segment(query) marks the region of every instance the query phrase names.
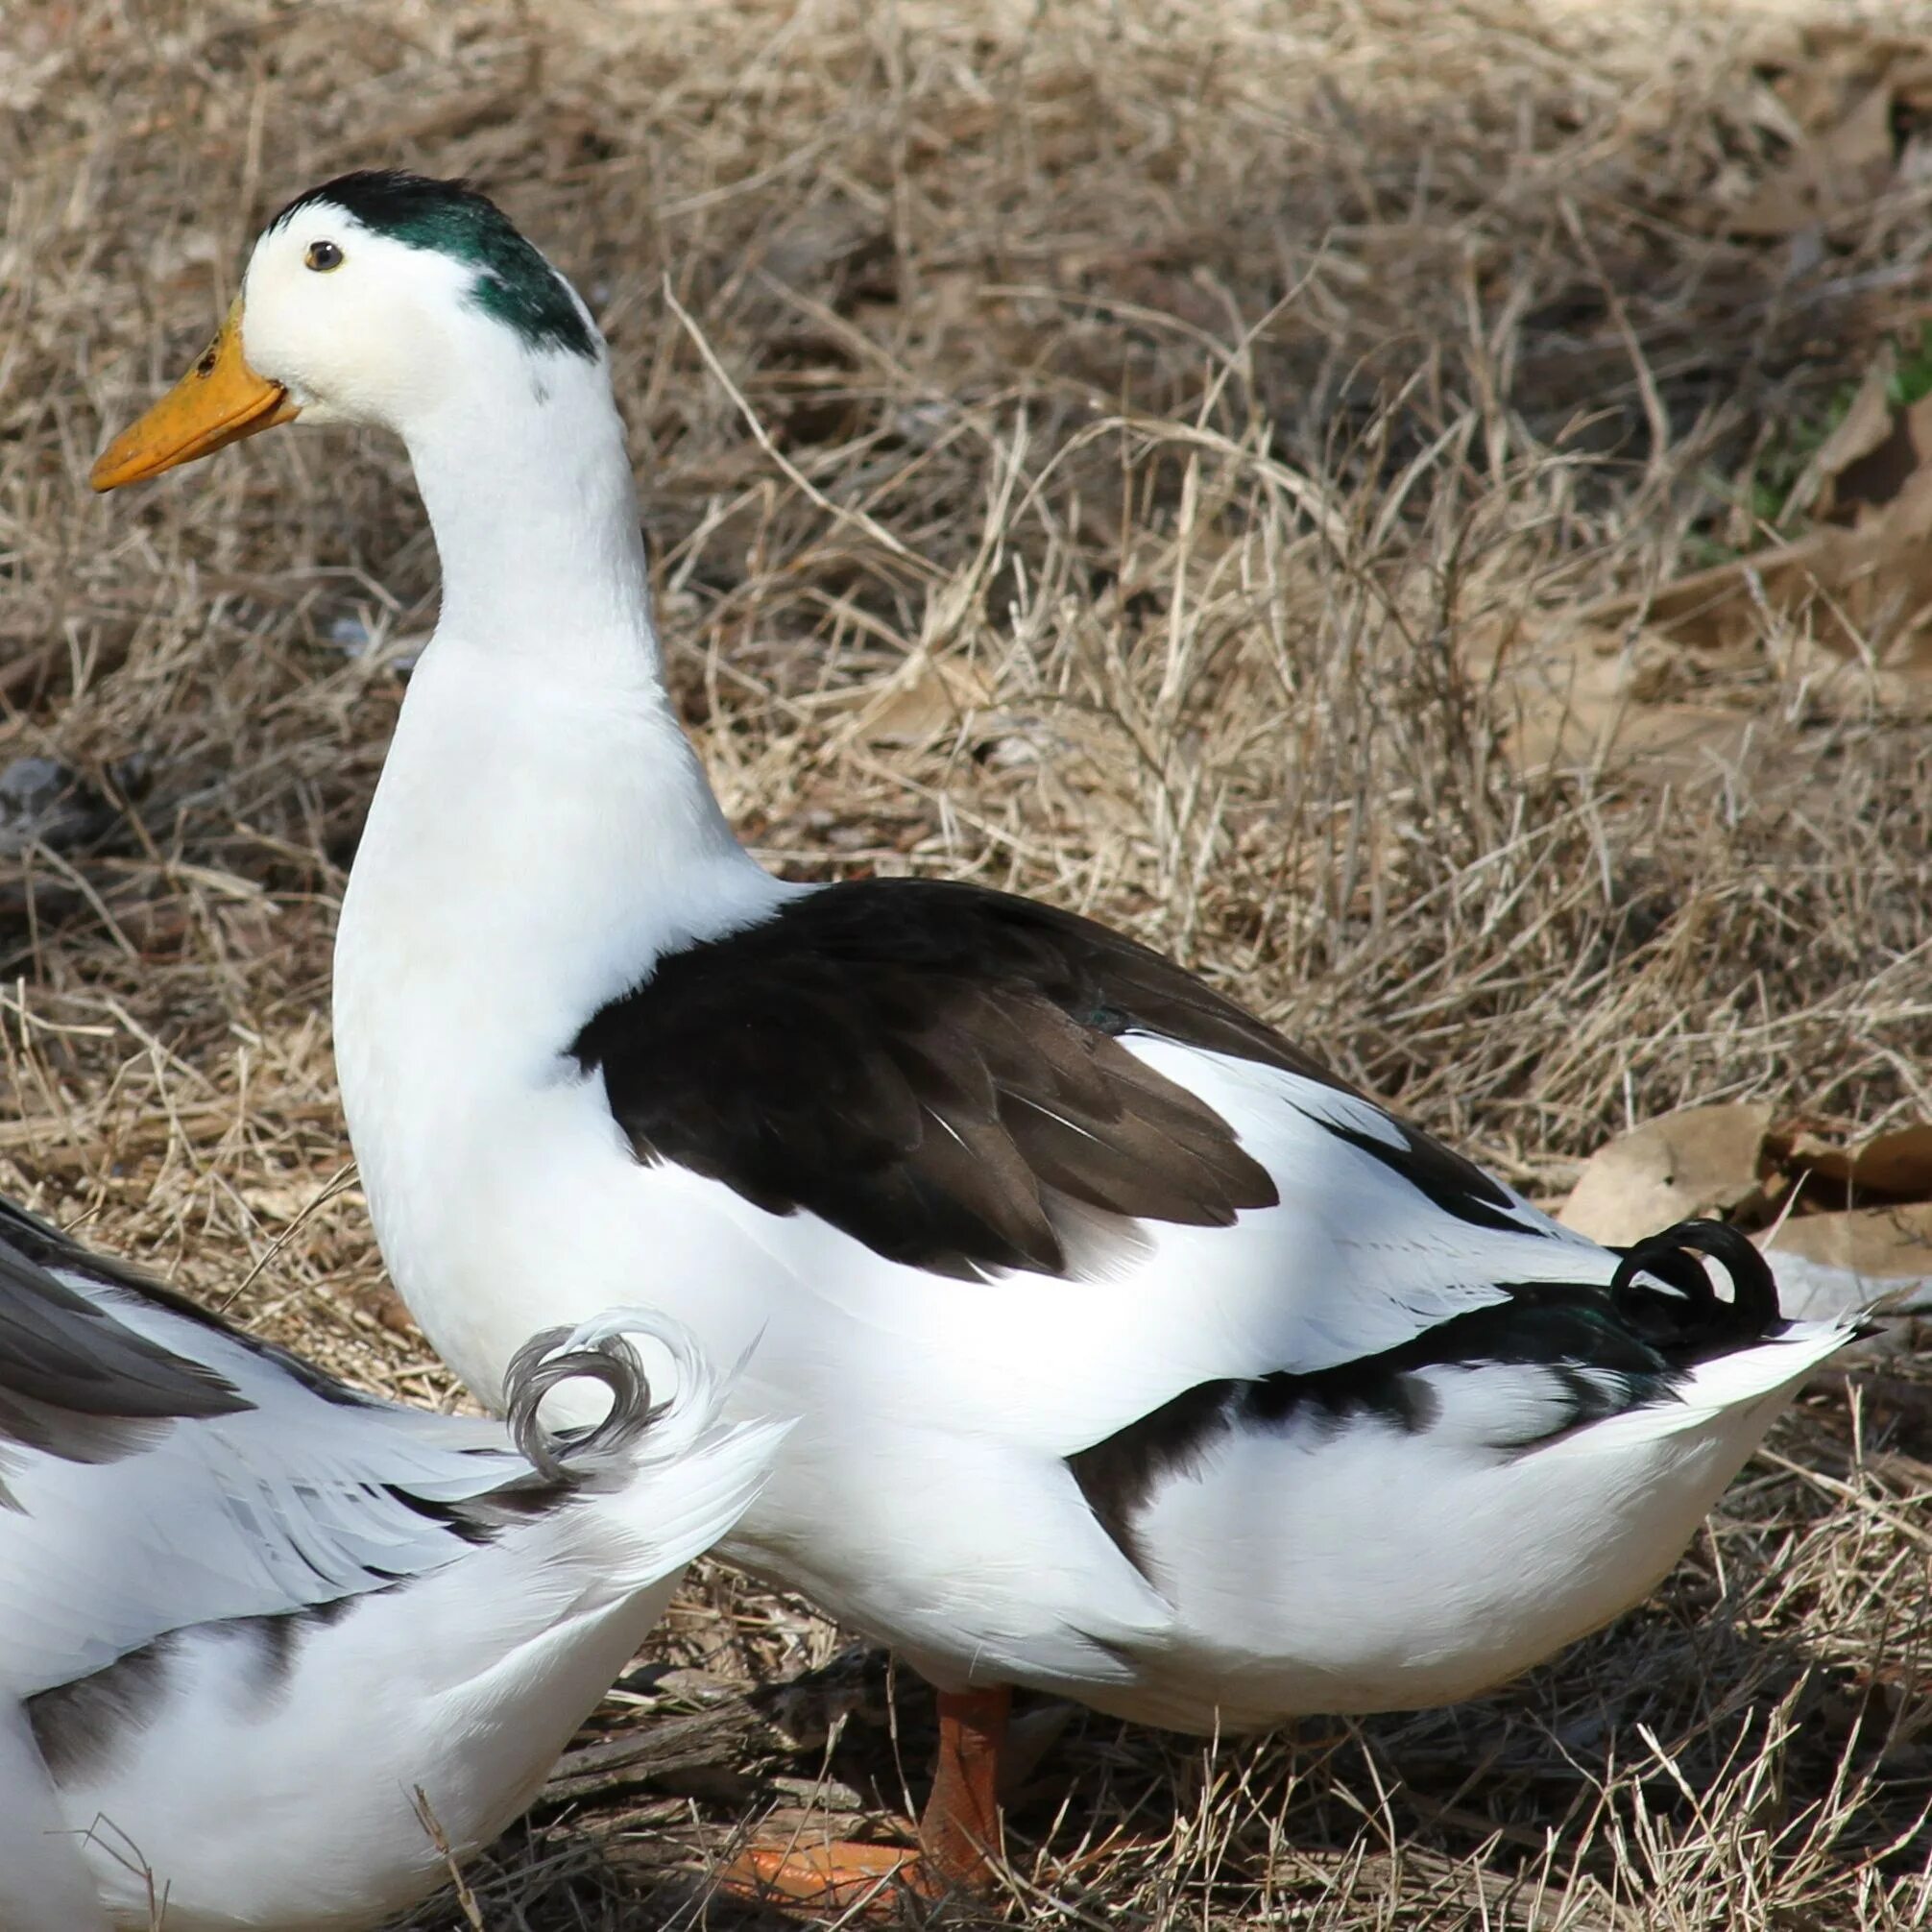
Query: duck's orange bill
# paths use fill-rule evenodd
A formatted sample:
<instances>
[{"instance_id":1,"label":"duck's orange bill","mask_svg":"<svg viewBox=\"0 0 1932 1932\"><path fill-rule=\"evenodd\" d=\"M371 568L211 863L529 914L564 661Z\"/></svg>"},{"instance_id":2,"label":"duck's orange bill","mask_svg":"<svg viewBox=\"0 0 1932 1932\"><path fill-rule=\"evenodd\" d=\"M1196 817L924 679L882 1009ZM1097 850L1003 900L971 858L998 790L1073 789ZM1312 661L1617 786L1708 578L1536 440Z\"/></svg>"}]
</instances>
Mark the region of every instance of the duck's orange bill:
<instances>
[{"instance_id":1,"label":"duck's orange bill","mask_svg":"<svg viewBox=\"0 0 1932 1932\"><path fill-rule=\"evenodd\" d=\"M90 479L93 489L102 493L158 473L262 430L292 420L300 413L282 386L260 377L248 365L241 347L242 302L238 297L209 348L171 390L105 449L91 468Z\"/></svg>"}]
</instances>

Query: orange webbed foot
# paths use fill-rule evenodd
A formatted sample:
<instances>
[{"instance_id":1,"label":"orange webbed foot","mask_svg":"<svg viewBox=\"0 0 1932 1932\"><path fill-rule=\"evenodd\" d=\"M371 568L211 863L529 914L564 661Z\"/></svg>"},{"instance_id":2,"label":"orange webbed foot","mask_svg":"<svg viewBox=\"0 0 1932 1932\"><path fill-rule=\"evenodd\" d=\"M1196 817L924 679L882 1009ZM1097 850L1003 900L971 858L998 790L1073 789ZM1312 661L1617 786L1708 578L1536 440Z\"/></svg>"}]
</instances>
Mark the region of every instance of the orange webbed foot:
<instances>
[{"instance_id":1,"label":"orange webbed foot","mask_svg":"<svg viewBox=\"0 0 1932 1932\"><path fill-rule=\"evenodd\" d=\"M918 1847L844 1840L806 1841L798 1838L746 1847L722 1872L717 1883L725 1894L750 1903L880 1918L890 1916L907 1896L932 1901L954 1893L985 1894L995 1889L1002 1851L1002 1824L997 1794L1002 1748L1005 1737L1010 1693L1004 1689L938 1694L940 1742L932 1790L920 1821Z\"/></svg>"}]
</instances>

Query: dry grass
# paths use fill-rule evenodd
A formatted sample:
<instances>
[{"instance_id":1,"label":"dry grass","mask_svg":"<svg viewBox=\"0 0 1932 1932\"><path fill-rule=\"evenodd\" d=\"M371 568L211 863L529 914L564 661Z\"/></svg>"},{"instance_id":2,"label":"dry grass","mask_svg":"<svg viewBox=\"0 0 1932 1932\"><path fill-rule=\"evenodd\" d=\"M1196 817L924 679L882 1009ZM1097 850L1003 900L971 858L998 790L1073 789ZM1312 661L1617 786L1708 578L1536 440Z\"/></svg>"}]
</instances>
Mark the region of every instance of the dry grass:
<instances>
[{"instance_id":1,"label":"dry grass","mask_svg":"<svg viewBox=\"0 0 1932 1932\"><path fill-rule=\"evenodd\" d=\"M45 752L141 794L120 832L91 852L28 851L0 874L1 1182L369 1384L435 1403L450 1387L382 1287L333 1097L326 998L334 906L401 688L397 660L432 620L435 559L398 448L344 436L272 436L132 497L87 500L91 451L203 344L257 221L286 194L349 165L401 162L488 184L585 288L614 339L681 698L730 809L772 861L800 872L921 870L1007 883L1094 909L1171 948L1421 1119L1545 1194L1611 1131L1687 1100L1751 1095L1867 1128L1932 1112L1932 762L1921 712L1883 697L1821 705L1782 617L1731 655L1650 663L1648 695L1694 700L1703 732L1683 752L1535 766L1511 756L1511 678L1485 679L1500 640L1525 652L1592 596L1667 580L1700 541L1737 538L1744 479L1932 295L1925 129L1898 109L1899 168L1844 218L1782 236L1736 234L1725 217L1785 167L1800 132L1776 85L1807 10L1362 0L969 4L276 5L267 0L15 0L0 41L0 749ZM1932 1385L1907 1364L1863 1389L1817 1389L1653 1605L1497 1698L1458 1709L1208 1751L1076 1715L1014 1811L1014 1919L1039 1926L1904 1928L1932 1912L1927 1672ZM837 1739L548 1808L422 1924L599 1928L723 1915L693 1879L772 1802L880 1802L919 1771L927 1711L906 1690L897 1735L863 1693ZM713 1682L824 1664L836 1636L806 1611L713 1575L693 1589L658 1651L689 1670L606 1710L611 1726ZM1812 58L1856 64L1908 13L1817 1Z\"/></svg>"}]
</instances>

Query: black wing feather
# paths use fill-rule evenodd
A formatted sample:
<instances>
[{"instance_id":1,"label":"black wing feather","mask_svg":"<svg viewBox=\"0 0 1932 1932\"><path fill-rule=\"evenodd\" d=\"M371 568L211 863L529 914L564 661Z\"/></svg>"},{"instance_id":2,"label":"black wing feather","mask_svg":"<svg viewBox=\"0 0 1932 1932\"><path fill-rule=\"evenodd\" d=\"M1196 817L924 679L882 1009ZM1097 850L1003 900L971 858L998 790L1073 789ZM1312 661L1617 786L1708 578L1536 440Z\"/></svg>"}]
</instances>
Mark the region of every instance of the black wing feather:
<instances>
[{"instance_id":1,"label":"black wing feather","mask_svg":"<svg viewBox=\"0 0 1932 1932\"><path fill-rule=\"evenodd\" d=\"M1025 899L946 881L865 881L801 895L762 924L662 958L647 982L597 1012L571 1047L580 1066L602 1073L613 1110L641 1159L671 1161L727 1184L767 1211L816 1213L887 1257L966 1279L1013 1268L1070 1273L1099 1218L1128 1237L1136 1220L1219 1226L1279 1198L1272 1181L1216 1111L1127 1051L1119 1036L1144 1032L1260 1061L1339 1088L1332 1074L1171 961L1089 921Z\"/></svg>"}]
</instances>

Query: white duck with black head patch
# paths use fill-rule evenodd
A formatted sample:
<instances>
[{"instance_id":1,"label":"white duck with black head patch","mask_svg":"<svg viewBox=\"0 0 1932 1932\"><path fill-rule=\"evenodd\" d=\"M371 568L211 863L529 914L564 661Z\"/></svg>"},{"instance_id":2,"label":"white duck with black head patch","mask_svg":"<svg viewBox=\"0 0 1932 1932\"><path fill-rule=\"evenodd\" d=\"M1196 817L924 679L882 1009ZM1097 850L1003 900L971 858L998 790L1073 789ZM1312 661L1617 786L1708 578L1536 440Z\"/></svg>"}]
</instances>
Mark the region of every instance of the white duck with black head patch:
<instances>
[{"instance_id":1,"label":"white duck with black head patch","mask_svg":"<svg viewBox=\"0 0 1932 1932\"><path fill-rule=\"evenodd\" d=\"M726 1552L897 1647L940 1688L943 1751L923 1831L930 1879L970 1877L999 1832L991 1782L1008 1685L1030 1684L1145 1721L1199 1729L1449 1701L1507 1678L1640 1600L1658 1581L1797 1385L1853 1331L1782 1321L1769 1271L1741 1236L1691 1223L1621 1254L1578 1238L1160 956L1060 910L963 885L908 880L799 887L769 877L734 838L665 693L625 447L601 338L569 287L486 201L458 185L383 173L345 177L292 203L257 241L234 312L202 366L100 459L95 481L111 488L278 421L373 423L406 441L446 576L442 617L409 688L347 892L336 953L336 1043L345 1105L379 1240L399 1289L438 1349L486 1400L532 1326L578 1320L640 1277L724 1360L762 1338L739 1403L803 1420ZM865 1857L834 1850L824 1872L864 1874Z\"/></svg>"}]
</instances>

